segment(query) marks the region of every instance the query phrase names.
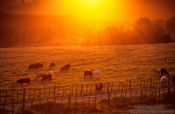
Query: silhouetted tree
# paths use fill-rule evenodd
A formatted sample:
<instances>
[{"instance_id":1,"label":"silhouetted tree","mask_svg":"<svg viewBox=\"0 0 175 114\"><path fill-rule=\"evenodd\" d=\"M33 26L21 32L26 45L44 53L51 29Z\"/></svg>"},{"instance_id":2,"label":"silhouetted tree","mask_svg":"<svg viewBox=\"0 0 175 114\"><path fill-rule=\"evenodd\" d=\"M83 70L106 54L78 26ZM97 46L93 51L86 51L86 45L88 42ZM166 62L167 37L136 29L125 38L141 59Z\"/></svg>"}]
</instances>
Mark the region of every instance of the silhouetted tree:
<instances>
[{"instance_id":1,"label":"silhouetted tree","mask_svg":"<svg viewBox=\"0 0 175 114\"><path fill-rule=\"evenodd\" d=\"M168 19L166 23L166 26L169 33L172 39L175 40L175 17L171 17L173 18Z\"/></svg>"},{"instance_id":2,"label":"silhouetted tree","mask_svg":"<svg viewBox=\"0 0 175 114\"><path fill-rule=\"evenodd\" d=\"M153 43L163 43L172 42L172 40L168 34L166 29L165 26L165 22L162 20L157 20L155 21L154 21L152 26L153 32L152 31L153 39Z\"/></svg>"},{"instance_id":3,"label":"silhouetted tree","mask_svg":"<svg viewBox=\"0 0 175 114\"><path fill-rule=\"evenodd\" d=\"M152 29L152 23L150 19L146 17L140 17L140 18L136 20L133 26L134 26L134 30L137 34L140 40L138 41L141 43L152 43L152 35L153 29L152 31L153 27Z\"/></svg>"}]
</instances>

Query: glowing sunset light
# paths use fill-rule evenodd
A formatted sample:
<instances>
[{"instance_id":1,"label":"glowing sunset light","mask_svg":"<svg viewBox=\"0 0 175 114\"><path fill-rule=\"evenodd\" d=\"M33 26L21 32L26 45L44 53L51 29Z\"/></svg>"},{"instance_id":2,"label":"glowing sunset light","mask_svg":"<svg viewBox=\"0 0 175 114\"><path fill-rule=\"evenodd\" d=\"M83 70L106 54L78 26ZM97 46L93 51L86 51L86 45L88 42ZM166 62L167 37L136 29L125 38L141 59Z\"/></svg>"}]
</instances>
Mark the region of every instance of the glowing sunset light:
<instances>
[{"instance_id":1,"label":"glowing sunset light","mask_svg":"<svg viewBox=\"0 0 175 114\"><path fill-rule=\"evenodd\" d=\"M55 10L50 12L60 15L59 14L61 13L63 15L70 15L77 18L79 22L80 21L87 22L91 22L93 21L97 23L98 22L114 20L114 18L121 17L121 13L123 8L123 5L122 5L120 0L69 0L69 2L67 1L55 1L54 5L50 6L52 7L50 8Z\"/></svg>"},{"instance_id":2,"label":"glowing sunset light","mask_svg":"<svg viewBox=\"0 0 175 114\"><path fill-rule=\"evenodd\" d=\"M79 1L83 3L81 4L83 4L90 7L94 6L94 7L99 5L104 1L102 0L81 0Z\"/></svg>"}]
</instances>

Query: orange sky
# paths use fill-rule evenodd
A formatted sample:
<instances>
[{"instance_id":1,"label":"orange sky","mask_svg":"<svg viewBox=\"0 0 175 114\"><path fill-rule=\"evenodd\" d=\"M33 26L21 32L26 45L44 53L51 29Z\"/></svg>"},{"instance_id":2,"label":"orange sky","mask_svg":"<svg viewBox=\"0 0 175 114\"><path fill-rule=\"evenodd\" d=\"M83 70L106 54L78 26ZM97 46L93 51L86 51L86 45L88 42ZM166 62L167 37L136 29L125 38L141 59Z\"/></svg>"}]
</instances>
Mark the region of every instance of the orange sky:
<instances>
[{"instance_id":1,"label":"orange sky","mask_svg":"<svg viewBox=\"0 0 175 114\"><path fill-rule=\"evenodd\" d=\"M140 17L147 17L151 19L166 19L172 16L175 16L174 13L175 9L174 4L175 4L175 0L38 0L34 3L29 2L25 4L16 5L12 7L7 4L9 2L5 2L3 6L1 3L0 10L0 15L4 10L6 13L25 14L29 14L34 15L36 21L39 27L50 27L54 26L55 27L62 28L63 30L64 37L73 37L72 39L79 37L78 40L84 37L84 33L90 30L95 31L102 30L107 27L113 26L117 26L123 28L122 26L130 28L135 20ZM31 21L31 25L33 24L32 17L33 16L29 16L27 23ZM36 18L38 14L41 15L41 19ZM46 16L48 15L55 15L53 16ZM34 1L32 0L26 0L29 1Z\"/></svg>"},{"instance_id":2,"label":"orange sky","mask_svg":"<svg viewBox=\"0 0 175 114\"><path fill-rule=\"evenodd\" d=\"M170 8L173 7L168 5L172 3L168 3L160 2L164 0L160 0L150 0L51 0L43 2L43 0L39 3L38 7L31 12L33 13L45 14L58 15L67 15L74 16L80 18L86 18L94 20L109 21L128 21L133 20L141 16L145 16L153 18L164 18L165 16L174 15L171 13L175 12ZM171 0L165 0L168 1L173 1ZM30 12L28 12L28 13L32 13Z\"/></svg>"}]
</instances>

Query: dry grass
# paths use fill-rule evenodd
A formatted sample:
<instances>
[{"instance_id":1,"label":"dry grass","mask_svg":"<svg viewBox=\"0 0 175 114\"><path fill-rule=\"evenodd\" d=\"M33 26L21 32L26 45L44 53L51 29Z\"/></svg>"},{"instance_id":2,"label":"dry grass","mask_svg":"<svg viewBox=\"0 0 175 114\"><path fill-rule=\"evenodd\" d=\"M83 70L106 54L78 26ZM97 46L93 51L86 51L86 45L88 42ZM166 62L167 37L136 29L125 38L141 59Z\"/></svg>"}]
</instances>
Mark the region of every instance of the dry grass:
<instances>
[{"instance_id":1,"label":"dry grass","mask_svg":"<svg viewBox=\"0 0 175 114\"><path fill-rule=\"evenodd\" d=\"M120 81L128 79L131 79L139 77L144 77L159 78L151 71L155 68L164 67L168 68L171 74L175 74L174 63L163 64L160 62L156 62L154 63L150 60L162 58L175 57L174 52L175 54L175 43L170 44L138 45L115 46L89 47L71 47L41 48L20 48L0 49L0 76L1 76L0 81L0 87L21 87L21 86L15 83L17 79L28 76L32 79L34 79L38 71L28 71L27 68L29 64L39 62L44 64L44 70L48 69L50 62L56 62L57 66L53 71L55 75L53 81L44 83L33 81L30 86L24 85L22 87L38 87L45 86L74 84L87 83L91 83L101 81ZM102 75L100 77L86 83L83 78L83 71L91 69L99 69L102 71ZM62 65L67 63L71 63L71 68L69 72L65 74L59 74L59 70ZM93 61L97 62L93 64L90 63ZM2 63L7 63L5 64L1 64Z\"/></svg>"}]
</instances>

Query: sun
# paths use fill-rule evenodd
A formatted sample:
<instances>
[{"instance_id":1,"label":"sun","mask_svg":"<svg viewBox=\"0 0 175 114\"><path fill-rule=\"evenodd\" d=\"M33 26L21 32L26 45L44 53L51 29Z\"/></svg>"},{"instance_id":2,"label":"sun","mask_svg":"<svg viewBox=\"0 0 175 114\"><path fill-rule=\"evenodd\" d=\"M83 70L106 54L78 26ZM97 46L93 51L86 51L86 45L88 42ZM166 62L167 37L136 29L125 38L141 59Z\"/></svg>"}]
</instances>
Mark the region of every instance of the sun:
<instances>
[{"instance_id":1,"label":"sun","mask_svg":"<svg viewBox=\"0 0 175 114\"><path fill-rule=\"evenodd\" d=\"M82 26L88 26L89 28L93 28L97 29L101 27L108 26L106 25L115 22L115 20L121 18L123 13L124 15L126 11L126 4L122 4L122 0L52 0L56 2L51 3L54 5L50 8L47 9L55 9L51 12L55 12L58 15L64 15L72 17L72 20L75 21Z\"/></svg>"},{"instance_id":2,"label":"sun","mask_svg":"<svg viewBox=\"0 0 175 114\"><path fill-rule=\"evenodd\" d=\"M102 2L102 0L81 0L82 4L84 4L84 6L91 7L95 7L99 6Z\"/></svg>"}]
</instances>

